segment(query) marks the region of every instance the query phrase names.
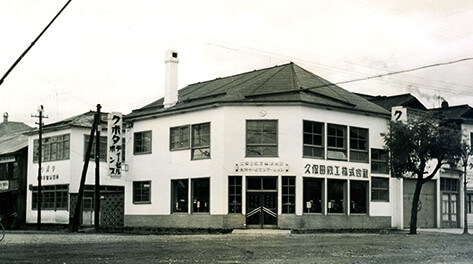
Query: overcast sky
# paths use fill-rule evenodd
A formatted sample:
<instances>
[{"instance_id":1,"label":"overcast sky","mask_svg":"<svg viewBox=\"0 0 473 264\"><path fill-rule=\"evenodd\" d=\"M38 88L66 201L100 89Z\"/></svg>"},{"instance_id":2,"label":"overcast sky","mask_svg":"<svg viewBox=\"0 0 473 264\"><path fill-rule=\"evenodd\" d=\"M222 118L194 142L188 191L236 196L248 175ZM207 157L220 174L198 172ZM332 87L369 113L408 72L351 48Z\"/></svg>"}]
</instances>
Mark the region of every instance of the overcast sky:
<instances>
[{"instance_id":1,"label":"overcast sky","mask_svg":"<svg viewBox=\"0 0 473 264\"><path fill-rule=\"evenodd\" d=\"M42 103L49 118L44 123L54 122L94 109L99 102L105 111L120 111L126 114L163 96L164 88L164 54L167 49L179 50L179 88L194 83L286 63L292 61L304 68L332 82L339 82L473 57L473 0L424 1L372 0L340 1L240 1L73 0L60 16L0 86L0 113L8 112L12 121L21 121L33 126L36 120L30 117ZM410 92L428 107L438 107L444 98L452 105L465 104L473 105L473 59L462 62L364 81L341 84L346 90L375 95L391 95ZM64 5L68 0L0 0L0 75L1 77Z\"/></svg>"}]
</instances>

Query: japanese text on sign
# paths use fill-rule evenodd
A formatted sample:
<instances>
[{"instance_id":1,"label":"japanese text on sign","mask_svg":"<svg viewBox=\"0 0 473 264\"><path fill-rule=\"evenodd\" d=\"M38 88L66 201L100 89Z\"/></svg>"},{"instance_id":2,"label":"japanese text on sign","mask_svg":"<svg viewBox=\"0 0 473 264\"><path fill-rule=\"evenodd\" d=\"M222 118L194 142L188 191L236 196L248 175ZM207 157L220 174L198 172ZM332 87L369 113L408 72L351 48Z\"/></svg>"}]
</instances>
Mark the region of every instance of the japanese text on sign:
<instances>
[{"instance_id":1,"label":"japanese text on sign","mask_svg":"<svg viewBox=\"0 0 473 264\"><path fill-rule=\"evenodd\" d=\"M282 162L266 162L252 161L248 161L246 162L241 162L236 164L236 171L239 172L259 173L264 172L274 173L281 172L287 172L288 170L288 165Z\"/></svg>"},{"instance_id":2,"label":"japanese text on sign","mask_svg":"<svg viewBox=\"0 0 473 264\"><path fill-rule=\"evenodd\" d=\"M306 164L304 167L304 174L323 175L344 176L355 177L359 177L368 178L368 169L363 169L351 167L341 166L335 166L315 164Z\"/></svg>"},{"instance_id":3,"label":"japanese text on sign","mask_svg":"<svg viewBox=\"0 0 473 264\"><path fill-rule=\"evenodd\" d=\"M108 156L107 154L108 159L109 175L112 177L120 177L122 169L122 159L121 161L122 153L122 113L109 113L108 118Z\"/></svg>"}]
</instances>

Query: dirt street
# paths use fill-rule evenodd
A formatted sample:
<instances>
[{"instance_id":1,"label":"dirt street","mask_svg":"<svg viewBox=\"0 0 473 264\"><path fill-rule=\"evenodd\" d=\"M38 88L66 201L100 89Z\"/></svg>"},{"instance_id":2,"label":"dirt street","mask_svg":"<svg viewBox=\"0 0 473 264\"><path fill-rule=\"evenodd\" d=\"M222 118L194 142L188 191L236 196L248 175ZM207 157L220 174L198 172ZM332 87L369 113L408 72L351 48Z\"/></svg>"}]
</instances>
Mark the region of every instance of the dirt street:
<instances>
[{"instance_id":1,"label":"dirt street","mask_svg":"<svg viewBox=\"0 0 473 264\"><path fill-rule=\"evenodd\" d=\"M425 232L412 237L404 233L387 234L313 234L273 235L197 235L167 236L145 235L100 234L36 233L8 233L4 241L0 243L0 263L195 263L473 263L473 235L467 235Z\"/></svg>"}]
</instances>

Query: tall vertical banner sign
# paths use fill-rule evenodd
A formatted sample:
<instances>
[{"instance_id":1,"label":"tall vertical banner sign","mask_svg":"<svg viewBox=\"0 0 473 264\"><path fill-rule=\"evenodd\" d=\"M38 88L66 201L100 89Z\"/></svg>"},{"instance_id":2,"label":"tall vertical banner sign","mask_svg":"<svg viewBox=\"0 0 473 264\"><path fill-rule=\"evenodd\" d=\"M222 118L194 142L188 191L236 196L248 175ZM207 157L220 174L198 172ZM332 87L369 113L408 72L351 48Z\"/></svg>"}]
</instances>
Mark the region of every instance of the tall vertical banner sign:
<instances>
[{"instance_id":1,"label":"tall vertical banner sign","mask_svg":"<svg viewBox=\"0 0 473 264\"><path fill-rule=\"evenodd\" d=\"M122 145L122 128L123 124L122 119L122 113L113 112L108 114L108 147L107 145L108 151L108 156L109 177L120 177L122 170L122 150L123 152Z\"/></svg>"}]
</instances>

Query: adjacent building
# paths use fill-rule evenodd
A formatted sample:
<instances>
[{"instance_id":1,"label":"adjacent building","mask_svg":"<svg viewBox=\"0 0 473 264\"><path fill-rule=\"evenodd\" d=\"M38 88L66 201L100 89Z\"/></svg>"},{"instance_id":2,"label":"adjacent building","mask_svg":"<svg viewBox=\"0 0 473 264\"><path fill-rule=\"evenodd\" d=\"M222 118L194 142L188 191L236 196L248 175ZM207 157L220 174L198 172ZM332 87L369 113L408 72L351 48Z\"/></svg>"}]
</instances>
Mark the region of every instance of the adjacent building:
<instances>
[{"instance_id":1,"label":"adjacent building","mask_svg":"<svg viewBox=\"0 0 473 264\"><path fill-rule=\"evenodd\" d=\"M0 216L6 216L9 221L7 228L14 228L25 223L26 207L25 209L26 199L27 154L28 138L22 134L32 128L21 122L8 121L8 113L3 113L3 121L0 125ZM15 215L15 218L9 216Z\"/></svg>"},{"instance_id":2,"label":"adjacent building","mask_svg":"<svg viewBox=\"0 0 473 264\"><path fill-rule=\"evenodd\" d=\"M42 194L41 215L41 222L45 224L69 224L73 215L79 189L82 171L86 156L86 150L95 113L91 111L86 113L54 123L45 125L43 129L42 141L41 190ZM101 225L123 225L123 209L124 183L123 179L110 177L107 162L107 137L106 129L102 128L103 133L100 142L100 173L101 195ZM26 204L26 223L37 223L38 194L38 152L39 140L38 129L28 133L28 184ZM87 172L81 215L81 224L85 226L94 224L94 206L95 164L94 160L95 154L95 144L94 142ZM101 117L102 122L107 121L107 114L103 113Z\"/></svg>"}]
</instances>

